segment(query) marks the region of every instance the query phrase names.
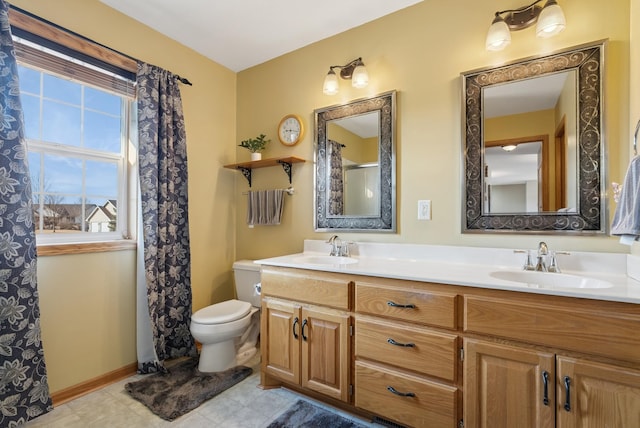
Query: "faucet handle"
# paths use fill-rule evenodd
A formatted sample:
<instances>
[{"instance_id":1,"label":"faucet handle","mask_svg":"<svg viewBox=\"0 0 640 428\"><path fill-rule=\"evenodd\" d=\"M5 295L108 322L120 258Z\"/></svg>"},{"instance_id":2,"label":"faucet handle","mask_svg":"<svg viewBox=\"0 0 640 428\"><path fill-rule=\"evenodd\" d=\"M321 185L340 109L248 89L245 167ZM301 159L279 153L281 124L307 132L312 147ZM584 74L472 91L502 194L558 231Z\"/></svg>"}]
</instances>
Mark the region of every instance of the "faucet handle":
<instances>
[{"instance_id":1,"label":"faucet handle","mask_svg":"<svg viewBox=\"0 0 640 428\"><path fill-rule=\"evenodd\" d=\"M348 257L350 256L349 249L349 242L343 242L341 246L339 246L338 250L338 254L339 256Z\"/></svg>"},{"instance_id":2,"label":"faucet handle","mask_svg":"<svg viewBox=\"0 0 640 428\"><path fill-rule=\"evenodd\" d=\"M547 269L548 272L557 273L561 273L561 272L557 264L556 252L552 251L550 254L550 261L549 265Z\"/></svg>"},{"instance_id":3,"label":"faucet handle","mask_svg":"<svg viewBox=\"0 0 640 428\"><path fill-rule=\"evenodd\" d=\"M560 254L563 255L570 255L570 252L562 251L551 251L550 260L550 262L548 268L548 272L558 273L562 273L557 263L557 259L556 255Z\"/></svg>"},{"instance_id":4,"label":"faucet handle","mask_svg":"<svg viewBox=\"0 0 640 428\"><path fill-rule=\"evenodd\" d=\"M531 254L530 250L514 250L514 253L522 253L526 254L526 259L524 264L522 268L524 270L532 271L536 269L532 262Z\"/></svg>"}]
</instances>

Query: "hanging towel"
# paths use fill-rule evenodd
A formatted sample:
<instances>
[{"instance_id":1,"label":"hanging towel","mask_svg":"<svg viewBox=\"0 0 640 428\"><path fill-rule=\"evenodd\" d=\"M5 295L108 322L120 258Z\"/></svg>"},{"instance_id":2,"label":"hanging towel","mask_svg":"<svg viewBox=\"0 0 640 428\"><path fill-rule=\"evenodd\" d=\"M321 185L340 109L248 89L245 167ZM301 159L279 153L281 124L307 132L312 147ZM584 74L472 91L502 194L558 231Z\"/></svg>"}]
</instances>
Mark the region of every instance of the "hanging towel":
<instances>
[{"instance_id":1,"label":"hanging towel","mask_svg":"<svg viewBox=\"0 0 640 428\"><path fill-rule=\"evenodd\" d=\"M613 219L611 230L611 235L621 236L621 242L630 245L635 240L640 239L640 156L636 156L631 162L627 171L620 195L620 197Z\"/></svg>"},{"instance_id":2,"label":"hanging towel","mask_svg":"<svg viewBox=\"0 0 640 428\"><path fill-rule=\"evenodd\" d=\"M249 191L247 199L248 203L246 221L249 226L260 225L280 225L283 210L284 196L285 191L282 189L271 190Z\"/></svg>"}]
</instances>

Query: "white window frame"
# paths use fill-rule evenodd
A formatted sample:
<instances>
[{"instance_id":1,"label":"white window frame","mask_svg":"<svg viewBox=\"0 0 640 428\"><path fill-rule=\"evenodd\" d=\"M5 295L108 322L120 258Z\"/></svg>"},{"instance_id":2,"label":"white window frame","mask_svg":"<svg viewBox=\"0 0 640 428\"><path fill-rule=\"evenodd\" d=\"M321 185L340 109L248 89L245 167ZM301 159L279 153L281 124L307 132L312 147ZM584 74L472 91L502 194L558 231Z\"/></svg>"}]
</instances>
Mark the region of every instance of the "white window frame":
<instances>
[{"instance_id":1,"label":"white window frame","mask_svg":"<svg viewBox=\"0 0 640 428\"><path fill-rule=\"evenodd\" d=\"M88 79L79 79L70 77L26 61L22 61L18 55L18 63L23 66L66 79L87 87L92 87L124 97L121 106L121 149L120 154L104 152L80 147L49 143L31 139L26 140L28 153L42 153L60 156L67 156L83 160L92 160L113 161L117 164L118 182L116 232L94 232L84 231L60 233L36 233L36 239L39 255L48 253L45 248L53 248L57 245L81 244L92 243L124 242L135 245L123 245L89 247L79 250L77 246L71 252L91 252L135 247L137 195L137 134L136 105L134 97L133 83L127 84L128 96L121 91L110 91L105 88L104 79L96 86ZM14 37L14 43L23 43L65 59L77 66L86 67L89 75L99 69L94 66L36 45L31 42L26 42ZM44 171L42 163L39 168L41 186L44 186ZM68 253L69 249L55 250L48 254ZM40 209L44 208L44 201L40 199ZM122 89L122 81L117 81L118 86ZM40 225L36 224L36 229L39 230ZM100 71L109 75L108 71ZM84 219L89 213L85 213Z\"/></svg>"}]
</instances>

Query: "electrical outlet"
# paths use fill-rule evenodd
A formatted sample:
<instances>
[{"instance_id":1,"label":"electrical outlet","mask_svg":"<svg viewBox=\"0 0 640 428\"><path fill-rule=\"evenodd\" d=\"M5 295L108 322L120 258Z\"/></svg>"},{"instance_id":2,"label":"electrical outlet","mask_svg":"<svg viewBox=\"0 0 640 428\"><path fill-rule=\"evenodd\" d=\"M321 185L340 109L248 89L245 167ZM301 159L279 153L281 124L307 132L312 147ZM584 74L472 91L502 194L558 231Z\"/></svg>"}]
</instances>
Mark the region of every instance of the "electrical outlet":
<instances>
[{"instance_id":1,"label":"electrical outlet","mask_svg":"<svg viewBox=\"0 0 640 428\"><path fill-rule=\"evenodd\" d=\"M429 200L419 200L418 203L418 220L431 220L431 201Z\"/></svg>"}]
</instances>

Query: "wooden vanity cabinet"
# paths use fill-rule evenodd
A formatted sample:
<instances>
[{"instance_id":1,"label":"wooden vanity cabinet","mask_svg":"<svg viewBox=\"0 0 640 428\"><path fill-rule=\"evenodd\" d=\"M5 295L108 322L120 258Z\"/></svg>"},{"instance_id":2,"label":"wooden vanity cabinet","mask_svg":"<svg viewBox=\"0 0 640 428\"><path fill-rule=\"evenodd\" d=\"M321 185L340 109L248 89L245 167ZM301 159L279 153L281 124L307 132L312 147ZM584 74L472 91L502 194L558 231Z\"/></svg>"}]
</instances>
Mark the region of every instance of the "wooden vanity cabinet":
<instances>
[{"instance_id":1,"label":"wooden vanity cabinet","mask_svg":"<svg viewBox=\"0 0 640 428\"><path fill-rule=\"evenodd\" d=\"M262 386L297 385L301 391L313 391L340 401L329 400L357 413L380 416L384 420L410 427L457 428L640 428L640 305L626 303L487 289L305 270L262 266Z\"/></svg>"},{"instance_id":2,"label":"wooden vanity cabinet","mask_svg":"<svg viewBox=\"0 0 640 428\"><path fill-rule=\"evenodd\" d=\"M640 338L637 333L640 322L640 313L636 305L568 298L530 295L524 298L516 293L487 293L487 296L465 295L464 332L477 337L464 339L464 426L506 428L516 426L524 428L553 428L604 427L615 428L640 427Z\"/></svg>"},{"instance_id":3,"label":"wooden vanity cabinet","mask_svg":"<svg viewBox=\"0 0 640 428\"><path fill-rule=\"evenodd\" d=\"M632 369L554 354L529 348L466 339L464 343L465 355L464 384L464 420L466 426L500 428L551 428L608 427L615 428L640 427L640 372Z\"/></svg>"},{"instance_id":4,"label":"wooden vanity cabinet","mask_svg":"<svg viewBox=\"0 0 640 428\"><path fill-rule=\"evenodd\" d=\"M348 308L348 283L326 279L316 280L300 276L296 273L271 275L263 270L262 279L262 302L261 341L263 386L268 386L276 379L346 402L350 400L349 392L350 378L350 314L343 310L322 306L324 295L333 304L344 308ZM300 301L282 299L290 296L296 296Z\"/></svg>"}]
</instances>

